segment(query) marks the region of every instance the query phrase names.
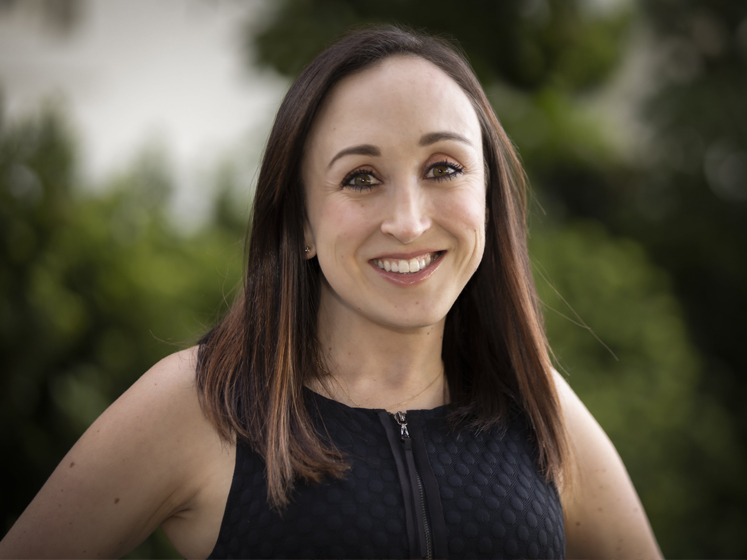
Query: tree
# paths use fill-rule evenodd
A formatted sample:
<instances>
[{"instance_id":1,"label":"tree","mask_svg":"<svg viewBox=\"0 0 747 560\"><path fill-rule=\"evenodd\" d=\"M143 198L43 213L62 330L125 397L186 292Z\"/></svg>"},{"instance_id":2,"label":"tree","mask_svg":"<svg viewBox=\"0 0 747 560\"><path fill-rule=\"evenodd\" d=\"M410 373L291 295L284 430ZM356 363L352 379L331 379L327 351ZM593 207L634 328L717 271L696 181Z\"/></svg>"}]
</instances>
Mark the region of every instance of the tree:
<instances>
[{"instance_id":1,"label":"tree","mask_svg":"<svg viewBox=\"0 0 747 560\"><path fill-rule=\"evenodd\" d=\"M14 460L1 462L0 476L15 483L0 489L1 518L6 532L74 442L102 411L161 357L191 343L212 324L239 279L243 220L228 205L230 172L218 186L219 202L209 227L186 239L166 216L171 182L160 155L146 152L129 172L116 178L98 194L78 188L76 177L77 150L61 112L49 106L36 116L17 123L3 123L0 133L0 382L0 420L5 428L0 435L3 453ZM132 553L132 557L175 555L174 551L160 531Z\"/></svg>"}]
</instances>

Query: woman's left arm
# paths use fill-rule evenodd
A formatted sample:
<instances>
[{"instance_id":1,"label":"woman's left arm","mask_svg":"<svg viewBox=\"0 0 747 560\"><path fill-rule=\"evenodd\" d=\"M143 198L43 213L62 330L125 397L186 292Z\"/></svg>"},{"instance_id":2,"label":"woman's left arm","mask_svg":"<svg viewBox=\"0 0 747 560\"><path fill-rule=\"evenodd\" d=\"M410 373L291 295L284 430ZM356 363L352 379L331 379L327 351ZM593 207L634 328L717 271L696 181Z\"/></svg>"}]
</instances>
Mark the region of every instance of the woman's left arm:
<instances>
[{"instance_id":1,"label":"woman's left arm","mask_svg":"<svg viewBox=\"0 0 747 560\"><path fill-rule=\"evenodd\" d=\"M661 559L662 555L639 498L618 453L605 433L567 383L558 373L554 371L554 378L577 467L573 481L562 490L561 497L564 512L567 558L622 558Z\"/></svg>"}]
</instances>

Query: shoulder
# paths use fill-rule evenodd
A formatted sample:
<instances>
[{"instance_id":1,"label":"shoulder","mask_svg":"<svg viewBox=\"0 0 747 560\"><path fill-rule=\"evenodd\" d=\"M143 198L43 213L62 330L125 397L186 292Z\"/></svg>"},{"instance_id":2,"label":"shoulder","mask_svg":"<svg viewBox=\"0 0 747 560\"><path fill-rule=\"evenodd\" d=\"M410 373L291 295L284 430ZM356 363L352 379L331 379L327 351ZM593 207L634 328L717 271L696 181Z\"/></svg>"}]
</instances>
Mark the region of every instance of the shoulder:
<instances>
[{"instance_id":1,"label":"shoulder","mask_svg":"<svg viewBox=\"0 0 747 560\"><path fill-rule=\"evenodd\" d=\"M208 425L200 407L195 381L195 373L197 362L197 348L191 348L173 354L161 360L143 375L101 415L79 442L86 443L96 438L95 434L106 432L108 438L127 448L143 448L159 455L166 455L165 451L158 451L156 447L174 453L182 460L188 451L183 445L183 438L188 435L192 438L205 433Z\"/></svg>"},{"instance_id":2,"label":"shoulder","mask_svg":"<svg viewBox=\"0 0 747 560\"><path fill-rule=\"evenodd\" d=\"M198 351L198 346L190 348L176 352L162 359L143 375L123 396L132 393L146 399L150 396L157 398L163 395L162 391L168 391L186 396L194 390ZM162 384L161 389L157 391L158 383Z\"/></svg>"},{"instance_id":3,"label":"shoulder","mask_svg":"<svg viewBox=\"0 0 747 560\"><path fill-rule=\"evenodd\" d=\"M568 557L618 557L661 558L661 554L639 499L622 461L609 438L563 377L553 369L553 375L571 448L573 465L571 478L564 486L561 493L565 520Z\"/></svg>"},{"instance_id":4,"label":"shoulder","mask_svg":"<svg viewBox=\"0 0 747 560\"><path fill-rule=\"evenodd\" d=\"M21 557L77 557L84 556L119 557L136 546L164 521L191 507L198 495L202 474L208 467L203 454L221 448L221 441L201 411L195 385L196 348L190 348L163 359L142 376L95 421L72 448L2 542L0 554Z\"/></svg>"},{"instance_id":5,"label":"shoulder","mask_svg":"<svg viewBox=\"0 0 747 560\"><path fill-rule=\"evenodd\" d=\"M174 421L175 417L181 419L192 417L199 407L195 381L197 362L197 346L168 355L144 374L115 402L107 413L130 416L134 413L133 421L144 415L151 419L166 422L176 427L179 423Z\"/></svg>"}]
</instances>

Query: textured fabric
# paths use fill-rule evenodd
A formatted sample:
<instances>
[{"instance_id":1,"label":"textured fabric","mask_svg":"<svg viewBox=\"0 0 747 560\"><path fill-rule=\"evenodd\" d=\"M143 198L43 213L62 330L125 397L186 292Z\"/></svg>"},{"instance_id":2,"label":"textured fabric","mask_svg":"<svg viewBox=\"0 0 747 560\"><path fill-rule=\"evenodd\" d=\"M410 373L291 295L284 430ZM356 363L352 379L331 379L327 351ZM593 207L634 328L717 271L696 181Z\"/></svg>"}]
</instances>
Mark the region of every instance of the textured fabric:
<instances>
[{"instance_id":1,"label":"textured fabric","mask_svg":"<svg viewBox=\"0 0 747 560\"><path fill-rule=\"evenodd\" d=\"M319 428L347 457L352 467L345 477L316 484L297 483L289 505L280 515L267 506L263 459L246 446L237 445L236 466L219 537L210 558L409 558L419 555L410 550L402 488L387 432L374 409L354 409L307 391L311 411ZM505 431L453 432L445 422L446 406L432 410L407 413L417 420L416 445L420 445L435 478L438 496L427 495L427 500L440 500L440 508L429 508L430 526L444 535L449 557L492 558L564 558L565 546L562 510L555 486L546 483L536 464L537 452L525 424L515 419ZM436 510L444 519L432 519ZM400 430L391 417L393 429Z\"/></svg>"}]
</instances>

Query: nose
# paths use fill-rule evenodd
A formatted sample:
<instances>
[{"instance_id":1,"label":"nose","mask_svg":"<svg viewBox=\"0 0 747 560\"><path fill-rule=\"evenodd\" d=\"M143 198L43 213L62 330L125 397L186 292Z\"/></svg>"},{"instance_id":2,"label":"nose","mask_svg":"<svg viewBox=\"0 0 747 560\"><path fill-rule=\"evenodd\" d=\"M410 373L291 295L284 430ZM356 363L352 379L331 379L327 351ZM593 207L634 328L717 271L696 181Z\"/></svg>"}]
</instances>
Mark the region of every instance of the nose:
<instances>
[{"instance_id":1,"label":"nose","mask_svg":"<svg viewBox=\"0 0 747 560\"><path fill-rule=\"evenodd\" d=\"M398 184L392 189L385 218L381 226L381 230L385 234L393 237L403 244L408 244L413 242L431 227L431 221L427 209L425 194L416 181Z\"/></svg>"}]
</instances>

